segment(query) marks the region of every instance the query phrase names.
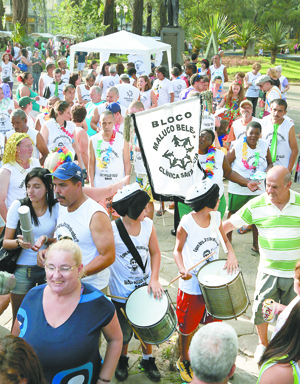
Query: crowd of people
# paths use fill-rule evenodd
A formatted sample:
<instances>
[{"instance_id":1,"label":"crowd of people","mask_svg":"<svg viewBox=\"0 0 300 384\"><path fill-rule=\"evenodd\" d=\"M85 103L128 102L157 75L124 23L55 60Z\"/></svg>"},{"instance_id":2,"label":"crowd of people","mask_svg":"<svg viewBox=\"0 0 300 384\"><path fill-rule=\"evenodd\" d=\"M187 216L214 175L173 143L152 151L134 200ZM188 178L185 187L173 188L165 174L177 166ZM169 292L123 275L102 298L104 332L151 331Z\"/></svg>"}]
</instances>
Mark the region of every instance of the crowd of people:
<instances>
[{"instance_id":1,"label":"crowd of people","mask_svg":"<svg viewBox=\"0 0 300 384\"><path fill-rule=\"evenodd\" d=\"M293 383L293 375L300 375L298 348L291 340L298 331L300 285L299 262L300 195L291 190L291 175L298 157L298 149L293 119L287 116L287 96L290 86L280 67L270 68L265 76L260 74L261 65L256 61L248 73L238 72L226 93L223 85L230 80L220 54L213 55L212 63L193 54L181 64L175 63L169 75L165 66L152 67L152 74L138 76L134 63L113 65L106 61L99 70L97 60L90 61L87 73L88 57L85 52L76 52L77 72L71 73L67 66L64 48L58 61L52 60L52 53L43 42L41 57L37 47L30 58L27 51L17 46L2 56L0 95L0 144L1 148L0 191L0 229L4 230L3 249L20 250L14 270L16 284L9 294L0 296L0 313L11 303L13 314L12 336L0 341L0 376L10 383L64 383L83 379L93 384L109 383L114 374L119 381L127 380L129 363L128 348L133 332L124 314L126 300L134 290L145 285L156 301L165 294L159 280L161 256L154 224L154 202L145 166L132 124L131 114L177 102L211 90L213 114L205 112L209 123L200 131L198 152L194 170L194 186L188 190L185 201L175 201L174 227L172 234L176 236L174 259L180 275L176 306L180 345L177 367L183 381L195 383L226 383L234 373L238 348L236 332L228 325L214 320L196 332L199 323L206 324L206 306L197 278L197 269L189 269L205 257L209 248L215 250L209 261L218 259L221 242L228 250L225 267L230 274L238 272L238 264L232 244L232 232L235 227L241 235L252 230L253 242L252 251L261 256L254 295L253 318L259 339L254 358L262 367L259 379L262 384ZM149 343L143 343L139 367L155 383L162 378ZM275 335L270 343L267 336L268 324L263 317L263 301L270 298L275 300L279 317ZM25 241L22 235L18 235L19 208L27 205L31 214L34 244ZM221 223L226 211L224 179L229 180L227 220ZM105 357L99 355L102 332L107 342ZM17 72L19 84L13 101L13 71ZM30 366L19 367L20 359L30 359ZM165 210L162 203L156 214L162 216ZM134 175L137 182L130 183Z\"/></svg>"}]
</instances>

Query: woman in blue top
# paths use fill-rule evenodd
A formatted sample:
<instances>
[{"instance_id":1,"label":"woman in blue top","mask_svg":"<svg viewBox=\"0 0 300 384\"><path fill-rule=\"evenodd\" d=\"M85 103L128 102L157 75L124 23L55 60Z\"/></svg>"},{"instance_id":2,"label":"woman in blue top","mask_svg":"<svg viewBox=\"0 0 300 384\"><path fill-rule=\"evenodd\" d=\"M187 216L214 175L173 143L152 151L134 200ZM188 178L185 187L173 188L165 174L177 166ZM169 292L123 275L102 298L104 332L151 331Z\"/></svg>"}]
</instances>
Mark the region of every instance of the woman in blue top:
<instances>
[{"instance_id":1,"label":"woman in blue top","mask_svg":"<svg viewBox=\"0 0 300 384\"><path fill-rule=\"evenodd\" d=\"M300 337L300 302L298 302L292 310L286 322L270 343L261 358L259 364L261 368L258 379L257 384L300 384L300 345L299 341Z\"/></svg>"},{"instance_id":2,"label":"woman in blue top","mask_svg":"<svg viewBox=\"0 0 300 384\"><path fill-rule=\"evenodd\" d=\"M81 283L80 279L84 272L81 251L78 245L71 240L64 239L52 245L49 249L45 265L47 284L33 288L26 296L19 310L12 333L23 338L33 347L41 363L44 375L49 384L60 384L74 382L97 384L109 383L115 370L122 348L122 334L113 304L104 296L102 292L85 283ZM107 341L107 348L104 363L99 353L99 341L101 329Z\"/></svg>"}]
</instances>

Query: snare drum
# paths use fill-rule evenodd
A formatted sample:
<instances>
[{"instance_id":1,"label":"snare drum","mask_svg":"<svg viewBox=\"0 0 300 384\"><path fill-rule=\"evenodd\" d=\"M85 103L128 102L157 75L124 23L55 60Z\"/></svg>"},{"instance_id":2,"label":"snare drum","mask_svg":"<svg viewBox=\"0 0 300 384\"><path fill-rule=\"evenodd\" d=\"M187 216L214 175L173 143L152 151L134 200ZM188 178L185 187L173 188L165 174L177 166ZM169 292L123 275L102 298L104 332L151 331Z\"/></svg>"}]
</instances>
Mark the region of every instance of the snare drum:
<instances>
[{"instance_id":1,"label":"snare drum","mask_svg":"<svg viewBox=\"0 0 300 384\"><path fill-rule=\"evenodd\" d=\"M167 291L166 290L161 299L154 299L152 291L149 296L146 285L133 291L129 296L125 306L125 311L128 319L144 342L150 344L159 344L169 339L175 330L177 325L177 319Z\"/></svg>"},{"instance_id":2,"label":"snare drum","mask_svg":"<svg viewBox=\"0 0 300 384\"><path fill-rule=\"evenodd\" d=\"M241 270L232 274L228 274L226 269L223 269L226 262L226 260L215 260L204 265L198 272L197 278L201 289L208 313L214 318L224 320L236 318L245 312L250 303L249 297L246 288Z\"/></svg>"}]
</instances>

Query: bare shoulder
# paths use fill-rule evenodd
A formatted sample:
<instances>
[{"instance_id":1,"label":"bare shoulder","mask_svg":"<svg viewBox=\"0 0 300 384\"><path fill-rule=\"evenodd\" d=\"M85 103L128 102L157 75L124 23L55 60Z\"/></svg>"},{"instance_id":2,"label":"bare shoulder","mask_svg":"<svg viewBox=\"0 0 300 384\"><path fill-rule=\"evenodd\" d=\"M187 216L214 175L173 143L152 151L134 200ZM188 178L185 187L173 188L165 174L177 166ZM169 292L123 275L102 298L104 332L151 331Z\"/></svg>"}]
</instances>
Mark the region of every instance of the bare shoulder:
<instances>
[{"instance_id":1,"label":"bare shoulder","mask_svg":"<svg viewBox=\"0 0 300 384\"><path fill-rule=\"evenodd\" d=\"M263 374L260 381L260 384L294 384L293 370L290 364L275 364L275 365L267 369Z\"/></svg>"}]
</instances>

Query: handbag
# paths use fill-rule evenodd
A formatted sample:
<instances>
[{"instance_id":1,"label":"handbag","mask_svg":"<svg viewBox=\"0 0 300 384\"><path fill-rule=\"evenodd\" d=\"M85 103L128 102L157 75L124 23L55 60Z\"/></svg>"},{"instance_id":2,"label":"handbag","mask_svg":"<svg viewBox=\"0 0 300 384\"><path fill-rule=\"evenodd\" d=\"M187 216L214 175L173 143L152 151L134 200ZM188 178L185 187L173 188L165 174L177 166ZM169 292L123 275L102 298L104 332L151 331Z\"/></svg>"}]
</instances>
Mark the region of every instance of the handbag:
<instances>
[{"instance_id":1,"label":"handbag","mask_svg":"<svg viewBox=\"0 0 300 384\"><path fill-rule=\"evenodd\" d=\"M28 69L27 65L23 63L18 63L17 65L22 72L26 72Z\"/></svg>"},{"instance_id":2,"label":"handbag","mask_svg":"<svg viewBox=\"0 0 300 384\"><path fill-rule=\"evenodd\" d=\"M4 77L6 78L2 78L2 82L5 83L11 82L10 81L10 77Z\"/></svg>"},{"instance_id":3,"label":"handbag","mask_svg":"<svg viewBox=\"0 0 300 384\"><path fill-rule=\"evenodd\" d=\"M3 244L6 226L5 225L0 235L0 271L5 271L11 273L15 272L17 260L19 257L21 253L22 249L21 247L11 250L7 250L3 248ZM19 219L17 226L16 231L15 229L14 239L18 239L17 238L18 235L22 235L21 225ZM22 199L20 200L19 200L22 206L23 199Z\"/></svg>"}]
</instances>

